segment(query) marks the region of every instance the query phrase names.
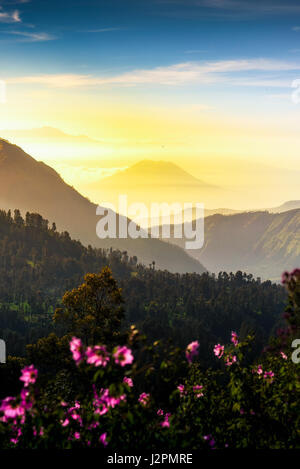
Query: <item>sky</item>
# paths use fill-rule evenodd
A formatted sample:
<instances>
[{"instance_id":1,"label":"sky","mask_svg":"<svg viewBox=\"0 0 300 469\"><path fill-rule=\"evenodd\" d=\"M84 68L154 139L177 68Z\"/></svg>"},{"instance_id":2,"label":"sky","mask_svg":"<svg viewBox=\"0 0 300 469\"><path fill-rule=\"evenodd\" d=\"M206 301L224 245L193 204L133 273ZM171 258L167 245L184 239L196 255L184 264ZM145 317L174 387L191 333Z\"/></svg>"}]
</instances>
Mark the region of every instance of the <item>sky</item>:
<instances>
[{"instance_id":1,"label":"sky","mask_svg":"<svg viewBox=\"0 0 300 469\"><path fill-rule=\"evenodd\" d=\"M53 0L0 0L0 78L6 89L6 102L0 103L0 136L16 142L32 155L57 169L67 181L95 200L89 186L101 178L144 159L172 161L205 182L224 187L224 196L218 205L226 204L233 208L246 208L275 206L289 199L299 199L300 147L300 1L254 0L76 0L60 2ZM71 137L64 137L48 128L60 130ZM42 136L35 129L47 127ZM89 137L80 139L73 137L81 135Z\"/></svg>"}]
</instances>

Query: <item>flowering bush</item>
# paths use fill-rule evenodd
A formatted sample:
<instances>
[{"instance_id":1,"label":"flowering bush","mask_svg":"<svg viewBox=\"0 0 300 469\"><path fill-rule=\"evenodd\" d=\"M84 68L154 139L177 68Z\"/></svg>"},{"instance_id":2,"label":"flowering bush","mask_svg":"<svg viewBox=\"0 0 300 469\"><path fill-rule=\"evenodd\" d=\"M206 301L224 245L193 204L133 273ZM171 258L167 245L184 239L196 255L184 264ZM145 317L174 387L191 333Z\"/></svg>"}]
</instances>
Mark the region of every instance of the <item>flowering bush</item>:
<instances>
[{"instance_id":1,"label":"flowering bush","mask_svg":"<svg viewBox=\"0 0 300 469\"><path fill-rule=\"evenodd\" d=\"M109 354L105 346L84 347L80 339L73 337L70 343L70 350L76 365L83 373L92 367L93 376L89 392L72 402L59 401L51 405L38 392L38 372L33 365L23 368L20 380L25 384L18 398L8 397L3 400L0 407L3 447L38 448L71 448L82 447L99 448L108 446L113 449L133 447L137 434L144 449L162 447L172 449L188 447L192 449L205 448L217 448L270 447L274 448L299 447L299 403L296 393L300 388L298 368L281 354L270 358L263 365L247 366L243 364L245 351L251 342L252 338L227 346L221 346L222 356L216 355L218 360L223 359L223 365L219 371L202 370L199 365L188 360L187 372L184 384L178 384L171 393L168 410L162 409L150 394L145 391L139 394L133 393L134 381L128 375L133 359L132 351L126 346L118 347ZM235 366L228 366L230 361Z\"/></svg>"},{"instance_id":2,"label":"flowering bush","mask_svg":"<svg viewBox=\"0 0 300 469\"><path fill-rule=\"evenodd\" d=\"M58 375L53 384L43 383L42 374L32 364L22 369L20 380L23 386L18 397L7 397L0 403L0 448L106 448L122 451L135 447L138 440L140 450L154 450L249 448L300 448L300 403L299 399L300 381L299 366L291 361L291 352L287 347L267 353L256 363L250 363L247 354L254 337L248 336L242 340L236 332L231 332L229 345L216 343L209 352L216 357L217 370L203 368L197 360L200 345L197 340L190 343L181 355L172 351L159 362L154 351L152 363L144 364L132 350L139 335L134 325L129 332L127 345L85 345L79 337L71 337L69 343L69 357L74 368L61 385L62 376ZM288 288L291 282L289 311L296 325L298 320L300 274L296 273L289 277L285 277ZM78 393L69 399L68 385L73 381ZM148 388L150 382L154 383L155 393ZM156 349L159 343L153 343L152 350ZM170 390L165 398L165 389Z\"/></svg>"}]
</instances>

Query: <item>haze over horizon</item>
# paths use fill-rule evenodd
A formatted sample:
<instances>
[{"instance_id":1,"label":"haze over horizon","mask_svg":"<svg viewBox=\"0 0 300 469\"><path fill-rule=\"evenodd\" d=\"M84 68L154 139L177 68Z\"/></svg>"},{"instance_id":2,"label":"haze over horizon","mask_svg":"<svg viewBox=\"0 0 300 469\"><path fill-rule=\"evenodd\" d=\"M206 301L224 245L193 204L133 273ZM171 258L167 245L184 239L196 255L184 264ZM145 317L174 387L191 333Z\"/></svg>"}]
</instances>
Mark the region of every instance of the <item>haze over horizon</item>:
<instances>
[{"instance_id":1,"label":"haze over horizon","mask_svg":"<svg viewBox=\"0 0 300 469\"><path fill-rule=\"evenodd\" d=\"M300 5L294 0L284 3L265 0L258 2L235 1L154 0L150 2L133 0L128 4L121 1L66 1L63 9L57 14L58 1L42 3L33 1L1 2L0 23L1 62L0 79L6 82L8 100L0 105L0 137L8 138L19 145L35 158L48 164L58 171L66 181L97 203L101 201L90 186L99 181L99 197L101 197L101 179L144 160L171 161L206 184L222 187L222 194L206 204L209 209L224 206L235 209L250 209L277 206L288 200L299 199L300 160L298 154L300 139L300 105L292 101L292 83L300 77ZM199 202L207 202L201 192Z\"/></svg>"}]
</instances>

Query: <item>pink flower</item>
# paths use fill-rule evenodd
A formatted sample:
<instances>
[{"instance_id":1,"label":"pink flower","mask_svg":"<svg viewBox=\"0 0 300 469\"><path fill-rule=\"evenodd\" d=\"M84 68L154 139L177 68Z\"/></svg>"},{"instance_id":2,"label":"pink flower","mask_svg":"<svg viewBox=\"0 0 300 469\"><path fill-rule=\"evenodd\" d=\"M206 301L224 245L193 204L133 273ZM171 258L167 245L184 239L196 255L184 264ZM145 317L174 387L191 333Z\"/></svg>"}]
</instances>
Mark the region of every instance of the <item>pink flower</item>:
<instances>
[{"instance_id":1,"label":"pink flower","mask_svg":"<svg viewBox=\"0 0 300 469\"><path fill-rule=\"evenodd\" d=\"M224 346L219 344L216 344L214 348L214 352L215 356L216 356L220 359L224 353Z\"/></svg>"},{"instance_id":2,"label":"pink flower","mask_svg":"<svg viewBox=\"0 0 300 469\"><path fill-rule=\"evenodd\" d=\"M192 363L193 358L198 355L199 342L197 341L192 341L187 347L185 353L188 363Z\"/></svg>"},{"instance_id":3,"label":"pink flower","mask_svg":"<svg viewBox=\"0 0 300 469\"><path fill-rule=\"evenodd\" d=\"M99 426L99 422L95 422L91 423L88 427L89 431L90 430L97 428Z\"/></svg>"},{"instance_id":4,"label":"pink flower","mask_svg":"<svg viewBox=\"0 0 300 469\"><path fill-rule=\"evenodd\" d=\"M202 392L198 392L200 391L204 388L203 387L202 385L195 385L194 387L193 385L193 390L196 394L197 399L198 398L203 397L204 393Z\"/></svg>"},{"instance_id":5,"label":"pink flower","mask_svg":"<svg viewBox=\"0 0 300 469\"><path fill-rule=\"evenodd\" d=\"M105 367L109 361L110 359L109 357L105 346L96 346L92 347L88 347L87 352L86 350L87 363L92 364L94 364L96 367L101 366Z\"/></svg>"},{"instance_id":6,"label":"pink flower","mask_svg":"<svg viewBox=\"0 0 300 469\"><path fill-rule=\"evenodd\" d=\"M31 384L33 384L37 381L36 380L38 373L37 369L34 368L34 365L31 365L21 370L22 376L21 374L20 380L24 382L24 386L27 387Z\"/></svg>"},{"instance_id":7,"label":"pink flower","mask_svg":"<svg viewBox=\"0 0 300 469\"><path fill-rule=\"evenodd\" d=\"M274 379L275 374L273 373L275 372L269 371L265 371L264 376L263 376L265 380L266 380L270 383L272 383Z\"/></svg>"},{"instance_id":8,"label":"pink flower","mask_svg":"<svg viewBox=\"0 0 300 469\"><path fill-rule=\"evenodd\" d=\"M148 394L144 392L139 396L138 400L143 406L147 406L149 403L150 398L150 394Z\"/></svg>"},{"instance_id":9,"label":"pink flower","mask_svg":"<svg viewBox=\"0 0 300 469\"><path fill-rule=\"evenodd\" d=\"M286 360L288 359L287 355L283 352L281 351L280 353L283 359Z\"/></svg>"},{"instance_id":10,"label":"pink flower","mask_svg":"<svg viewBox=\"0 0 300 469\"><path fill-rule=\"evenodd\" d=\"M1 403L0 410L3 414L3 416L0 420L7 423L8 419L16 419L17 417L24 416L25 412L24 406L16 404L15 399L16 398L10 397L6 397Z\"/></svg>"},{"instance_id":11,"label":"pink flower","mask_svg":"<svg viewBox=\"0 0 300 469\"><path fill-rule=\"evenodd\" d=\"M16 434L15 438L11 438L10 441L12 443L16 445L19 441L20 436L22 435L22 431L21 428L17 428L16 430Z\"/></svg>"},{"instance_id":12,"label":"pink flower","mask_svg":"<svg viewBox=\"0 0 300 469\"><path fill-rule=\"evenodd\" d=\"M76 411L72 410L71 409L70 415L72 419L76 421L76 420L81 421L81 417Z\"/></svg>"},{"instance_id":13,"label":"pink flower","mask_svg":"<svg viewBox=\"0 0 300 469\"><path fill-rule=\"evenodd\" d=\"M235 348L238 344L238 337L236 332L232 331L231 334L231 342L234 344Z\"/></svg>"},{"instance_id":14,"label":"pink flower","mask_svg":"<svg viewBox=\"0 0 300 469\"><path fill-rule=\"evenodd\" d=\"M100 437L99 439L100 441L103 445L103 446L107 446L108 445L107 438L107 433L103 433Z\"/></svg>"},{"instance_id":15,"label":"pink flower","mask_svg":"<svg viewBox=\"0 0 300 469\"><path fill-rule=\"evenodd\" d=\"M108 405L107 407L104 403L100 403L102 404L95 406L96 408L94 413L99 415L101 416L106 414L109 410Z\"/></svg>"},{"instance_id":16,"label":"pink flower","mask_svg":"<svg viewBox=\"0 0 300 469\"><path fill-rule=\"evenodd\" d=\"M230 366L237 361L237 357L234 355L235 356L229 355L226 359L225 365L228 366Z\"/></svg>"},{"instance_id":17,"label":"pink flower","mask_svg":"<svg viewBox=\"0 0 300 469\"><path fill-rule=\"evenodd\" d=\"M160 408L157 412L157 415L162 416L164 415L164 411L161 409Z\"/></svg>"},{"instance_id":18,"label":"pink flower","mask_svg":"<svg viewBox=\"0 0 300 469\"><path fill-rule=\"evenodd\" d=\"M300 269L296 268L298 269L295 269L291 272L287 272L287 271L282 274L282 283L284 284L293 283L295 284L300 276Z\"/></svg>"},{"instance_id":19,"label":"pink flower","mask_svg":"<svg viewBox=\"0 0 300 469\"><path fill-rule=\"evenodd\" d=\"M209 446L210 444L211 449L214 449L215 443L215 441L212 435L210 434L208 435L203 436L203 439L208 442Z\"/></svg>"},{"instance_id":20,"label":"pink flower","mask_svg":"<svg viewBox=\"0 0 300 469\"><path fill-rule=\"evenodd\" d=\"M24 387L21 391L20 395L21 401L20 405L25 409L23 410L28 410L32 408L33 404L32 400L31 400L29 391L25 388Z\"/></svg>"},{"instance_id":21,"label":"pink flower","mask_svg":"<svg viewBox=\"0 0 300 469\"><path fill-rule=\"evenodd\" d=\"M131 378L125 376L123 380L123 382L129 386L129 387L133 387L133 382Z\"/></svg>"},{"instance_id":22,"label":"pink flower","mask_svg":"<svg viewBox=\"0 0 300 469\"><path fill-rule=\"evenodd\" d=\"M118 346L116 350L113 355L115 359L115 363L124 366L133 362L134 358L130 349L125 346Z\"/></svg>"},{"instance_id":23,"label":"pink flower","mask_svg":"<svg viewBox=\"0 0 300 469\"><path fill-rule=\"evenodd\" d=\"M42 436L44 435L44 429L45 428L41 427L38 433L36 427L33 427L33 434L36 438L37 435Z\"/></svg>"},{"instance_id":24,"label":"pink flower","mask_svg":"<svg viewBox=\"0 0 300 469\"><path fill-rule=\"evenodd\" d=\"M118 397L117 398L109 395L109 389L102 389L100 390L100 394L98 395L94 387L94 398L93 402L95 409L94 413L97 414L102 415L106 414L109 410L110 407L114 408L115 406L119 405L121 401L125 401L126 399L126 395L124 394Z\"/></svg>"},{"instance_id":25,"label":"pink flower","mask_svg":"<svg viewBox=\"0 0 300 469\"><path fill-rule=\"evenodd\" d=\"M178 391L179 390L181 398L182 396L186 394L185 387L185 386L181 384L177 386Z\"/></svg>"},{"instance_id":26,"label":"pink flower","mask_svg":"<svg viewBox=\"0 0 300 469\"><path fill-rule=\"evenodd\" d=\"M84 352L84 348L82 343L80 339L75 337L73 337L70 343L70 349L72 353L74 361L75 361L76 365L79 365L82 360L83 360L85 355Z\"/></svg>"},{"instance_id":27,"label":"pink flower","mask_svg":"<svg viewBox=\"0 0 300 469\"><path fill-rule=\"evenodd\" d=\"M80 438L80 433L79 432L75 432L74 434L74 438L77 440L81 439Z\"/></svg>"},{"instance_id":28,"label":"pink flower","mask_svg":"<svg viewBox=\"0 0 300 469\"><path fill-rule=\"evenodd\" d=\"M290 278L290 273L286 271L284 273L283 271L282 277L281 279L283 284L285 284L289 282Z\"/></svg>"},{"instance_id":29,"label":"pink flower","mask_svg":"<svg viewBox=\"0 0 300 469\"><path fill-rule=\"evenodd\" d=\"M165 428L165 427L169 428L170 426L170 424L169 419L171 415L172 414L169 413L165 414L165 416L163 422L160 423L161 427Z\"/></svg>"},{"instance_id":30,"label":"pink flower","mask_svg":"<svg viewBox=\"0 0 300 469\"><path fill-rule=\"evenodd\" d=\"M252 370L252 373L258 373L256 374L261 375L263 374L263 370L262 365L258 365L256 369Z\"/></svg>"}]
</instances>

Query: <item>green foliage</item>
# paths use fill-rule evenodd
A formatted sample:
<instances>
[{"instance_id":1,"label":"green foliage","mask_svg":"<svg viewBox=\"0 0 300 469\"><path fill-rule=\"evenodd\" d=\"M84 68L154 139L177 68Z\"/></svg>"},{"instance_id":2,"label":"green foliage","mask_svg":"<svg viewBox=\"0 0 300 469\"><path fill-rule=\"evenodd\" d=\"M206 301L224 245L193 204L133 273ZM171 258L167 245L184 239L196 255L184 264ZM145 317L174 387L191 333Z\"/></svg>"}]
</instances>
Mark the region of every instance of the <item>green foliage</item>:
<instances>
[{"instance_id":1,"label":"green foliage","mask_svg":"<svg viewBox=\"0 0 300 469\"><path fill-rule=\"evenodd\" d=\"M83 338L86 343L94 344L99 341L106 342L111 339L112 334L117 335L123 316L123 309L121 305L123 302L121 291L112 275L111 271L107 266L98 274L88 274L84 277L85 282L77 288L65 293L62 300L63 308L57 308L54 315L54 321L61 324L70 333Z\"/></svg>"}]
</instances>

